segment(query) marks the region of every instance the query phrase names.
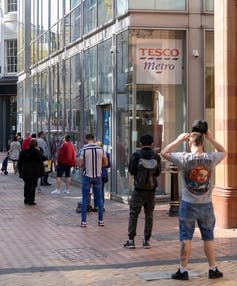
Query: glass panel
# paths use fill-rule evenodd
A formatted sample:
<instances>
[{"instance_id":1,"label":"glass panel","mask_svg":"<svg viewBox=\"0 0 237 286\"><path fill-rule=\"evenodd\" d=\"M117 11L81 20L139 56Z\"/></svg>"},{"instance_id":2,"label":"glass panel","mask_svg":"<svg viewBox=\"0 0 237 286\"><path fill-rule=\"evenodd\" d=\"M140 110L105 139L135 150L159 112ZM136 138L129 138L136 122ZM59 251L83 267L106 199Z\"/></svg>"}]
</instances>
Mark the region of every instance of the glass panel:
<instances>
[{"instance_id":1,"label":"glass panel","mask_svg":"<svg viewBox=\"0 0 237 286\"><path fill-rule=\"evenodd\" d=\"M116 3L116 14L119 16L123 15L123 14L127 13L128 9L128 0L117 0Z\"/></svg>"},{"instance_id":2,"label":"glass panel","mask_svg":"<svg viewBox=\"0 0 237 286\"><path fill-rule=\"evenodd\" d=\"M36 40L37 36L38 20L38 15L37 10L38 12L37 5L37 1L33 1L31 7L31 40L34 41Z\"/></svg>"},{"instance_id":3,"label":"glass panel","mask_svg":"<svg viewBox=\"0 0 237 286\"><path fill-rule=\"evenodd\" d=\"M167 1L161 0L148 0L150 1L139 0L133 1L135 0L129 0L129 9L148 9L167 10L175 10L182 11L186 10L186 0L178 0L180 1L174 0L165 0Z\"/></svg>"},{"instance_id":4,"label":"glass panel","mask_svg":"<svg viewBox=\"0 0 237 286\"><path fill-rule=\"evenodd\" d=\"M64 22L65 24L64 23L65 27L65 43L66 45L70 43L71 41L71 14L68 14L65 18Z\"/></svg>"},{"instance_id":5,"label":"glass panel","mask_svg":"<svg viewBox=\"0 0 237 286\"><path fill-rule=\"evenodd\" d=\"M96 28L97 20L97 1L95 0L86 0L88 1L83 2L84 8L84 34L85 34L91 31L95 28Z\"/></svg>"},{"instance_id":6,"label":"glass panel","mask_svg":"<svg viewBox=\"0 0 237 286\"><path fill-rule=\"evenodd\" d=\"M108 40L98 45L98 102L103 104L107 103L111 103L112 99L112 57L110 51L112 44L112 40Z\"/></svg>"},{"instance_id":7,"label":"glass panel","mask_svg":"<svg viewBox=\"0 0 237 286\"><path fill-rule=\"evenodd\" d=\"M72 9L77 6L77 5L81 3L81 0L71 0L71 9Z\"/></svg>"},{"instance_id":8,"label":"glass panel","mask_svg":"<svg viewBox=\"0 0 237 286\"><path fill-rule=\"evenodd\" d=\"M71 41L75 41L77 39L81 37L81 6L79 6L73 10L71 14Z\"/></svg>"},{"instance_id":9,"label":"glass panel","mask_svg":"<svg viewBox=\"0 0 237 286\"><path fill-rule=\"evenodd\" d=\"M53 66L55 67L52 67L50 72L51 76L50 80L51 86L51 114L50 129L52 133L58 132L58 124L60 116L59 115L59 104L58 85L58 71L57 66Z\"/></svg>"},{"instance_id":10,"label":"glass panel","mask_svg":"<svg viewBox=\"0 0 237 286\"><path fill-rule=\"evenodd\" d=\"M117 193L122 196L126 199L128 198L128 173L127 164L129 159L130 149L130 133L131 135L130 126L131 114L129 110L131 108L132 96L132 83L133 73L131 63L131 56L129 54L128 31L122 33L117 36L117 81L117 123L116 146L116 161L117 173L116 175Z\"/></svg>"},{"instance_id":11,"label":"glass panel","mask_svg":"<svg viewBox=\"0 0 237 286\"><path fill-rule=\"evenodd\" d=\"M65 0L65 14L66 14L70 11L71 7L70 8L71 4L70 6L71 0Z\"/></svg>"},{"instance_id":12,"label":"glass panel","mask_svg":"<svg viewBox=\"0 0 237 286\"><path fill-rule=\"evenodd\" d=\"M113 16L112 12L113 2L112 0L98 0L98 26L102 25L110 20Z\"/></svg>"},{"instance_id":13,"label":"glass panel","mask_svg":"<svg viewBox=\"0 0 237 286\"><path fill-rule=\"evenodd\" d=\"M80 54L78 54L71 58L71 106L72 110L71 119L71 131L74 139L75 145L76 145L78 149L83 145L83 142L81 142L80 131L80 122L81 102L81 67Z\"/></svg>"},{"instance_id":14,"label":"glass panel","mask_svg":"<svg viewBox=\"0 0 237 286\"><path fill-rule=\"evenodd\" d=\"M37 76L33 76L32 78L31 87L32 93L31 91L32 97L31 110L32 114L31 119L31 130L34 130L32 131L37 132L38 128L37 123L38 122L37 118L37 114L38 98L38 90L39 86L37 78Z\"/></svg>"},{"instance_id":15,"label":"glass panel","mask_svg":"<svg viewBox=\"0 0 237 286\"><path fill-rule=\"evenodd\" d=\"M58 20L58 9L59 11L58 7L59 8L58 4L58 0L53 0L55 1L50 1L50 26L53 26ZM61 0L60 2L62 2Z\"/></svg>"},{"instance_id":16,"label":"glass panel","mask_svg":"<svg viewBox=\"0 0 237 286\"><path fill-rule=\"evenodd\" d=\"M43 33L48 30L49 24L48 26L49 8L49 4L48 0L40 0L39 3L39 13L40 17L39 20L39 24L40 34ZM34 2L33 0L32 2Z\"/></svg>"},{"instance_id":17,"label":"glass panel","mask_svg":"<svg viewBox=\"0 0 237 286\"><path fill-rule=\"evenodd\" d=\"M154 138L154 149L160 153L161 146L165 146L179 134L185 130L185 116L186 112L185 105L185 53L185 32L181 31L136 30L131 32L131 41L133 48L133 63L136 67L135 85L134 92L134 100L133 104L136 108L134 116L131 109L131 117L133 121L131 124L132 132L130 138L132 138L131 147L133 151L139 147L138 141L141 135L145 133L150 133ZM157 194L163 194L170 189L168 182L170 178L170 174L162 174L159 178L159 186L157 190ZM181 151L183 146L180 146Z\"/></svg>"},{"instance_id":18,"label":"glass panel","mask_svg":"<svg viewBox=\"0 0 237 286\"><path fill-rule=\"evenodd\" d=\"M204 4L204 11L214 12L214 0L203 0Z\"/></svg>"},{"instance_id":19,"label":"glass panel","mask_svg":"<svg viewBox=\"0 0 237 286\"><path fill-rule=\"evenodd\" d=\"M58 48L61 49L64 47L64 22L62 19L60 22L59 20L58 27L59 27L58 34L59 43L58 44Z\"/></svg>"},{"instance_id":20,"label":"glass panel","mask_svg":"<svg viewBox=\"0 0 237 286\"><path fill-rule=\"evenodd\" d=\"M96 107L97 87L97 47L92 48L85 51L84 62L84 117L84 130L85 134L87 133L91 133L96 134L96 117L95 119L96 113Z\"/></svg>"},{"instance_id":21,"label":"glass panel","mask_svg":"<svg viewBox=\"0 0 237 286\"><path fill-rule=\"evenodd\" d=\"M205 100L205 119L207 120L210 130L215 130L215 98L214 77L214 32L212 31L206 31L205 34ZM211 144L208 144L208 146L211 151Z\"/></svg>"},{"instance_id":22,"label":"glass panel","mask_svg":"<svg viewBox=\"0 0 237 286\"><path fill-rule=\"evenodd\" d=\"M39 51L39 57L41 60L47 57L48 57L49 53L49 33L47 30L47 32L43 34L40 38Z\"/></svg>"},{"instance_id":23,"label":"glass panel","mask_svg":"<svg viewBox=\"0 0 237 286\"><path fill-rule=\"evenodd\" d=\"M52 53L58 50L59 46L59 40L58 42L59 38L58 31L58 26L57 24L51 28L50 31L50 52Z\"/></svg>"},{"instance_id":24,"label":"glass panel","mask_svg":"<svg viewBox=\"0 0 237 286\"><path fill-rule=\"evenodd\" d=\"M38 110L38 116L40 117L38 121L38 130L48 131L48 127L49 109L49 105L48 86L48 73L49 72L45 71L41 73L41 81L39 87L39 96L40 96L38 100L39 101Z\"/></svg>"}]
</instances>

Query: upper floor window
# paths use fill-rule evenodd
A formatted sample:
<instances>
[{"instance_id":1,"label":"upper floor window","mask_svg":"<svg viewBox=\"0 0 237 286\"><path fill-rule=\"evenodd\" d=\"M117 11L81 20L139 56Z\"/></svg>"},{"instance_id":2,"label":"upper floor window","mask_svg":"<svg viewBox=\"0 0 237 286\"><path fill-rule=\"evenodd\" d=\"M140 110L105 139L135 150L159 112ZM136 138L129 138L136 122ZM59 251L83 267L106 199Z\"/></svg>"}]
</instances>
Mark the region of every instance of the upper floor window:
<instances>
[{"instance_id":1,"label":"upper floor window","mask_svg":"<svg viewBox=\"0 0 237 286\"><path fill-rule=\"evenodd\" d=\"M214 0L204 0L204 11L209 12L214 12Z\"/></svg>"},{"instance_id":2,"label":"upper floor window","mask_svg":"<svg viewBox=\"0 0 237 286\"><path fill-rule=\"evenodd\" d=\"M9 73L16 73L17 71L17 40L15 39L11 39L13 40L7 40L5 41L6 55L6 72Z\"/></svg>"},{"instance_id":3,"label":"upper floor window","mask_svg":"<svg viewBox=\"0 0 237 286\"><path fill-rule=\"evenodd\" d=\"M7 12L12 12L17 11L17 0L8 0L7 5Z\"/></svg>"}]
</instances>

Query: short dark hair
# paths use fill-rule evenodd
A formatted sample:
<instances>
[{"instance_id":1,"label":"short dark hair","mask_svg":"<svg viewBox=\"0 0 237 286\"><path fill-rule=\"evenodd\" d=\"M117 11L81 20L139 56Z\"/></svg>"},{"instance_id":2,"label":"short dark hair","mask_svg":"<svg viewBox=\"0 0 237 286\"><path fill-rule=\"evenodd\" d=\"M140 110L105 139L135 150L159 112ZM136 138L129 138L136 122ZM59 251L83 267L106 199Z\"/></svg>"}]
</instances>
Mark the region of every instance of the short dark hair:
<instances>
[{"instance_id":1,"label":"short dark hair","mask_svg":"<svg viewBox=\"0 0 237 286\"><path fill-rule=\"evenodd\" d=\"M45 133L43 131L39 131L38 133L38 137L40 137Z\"/></svg>"},{"instance_id":2,"label":"short dark hair","mask_svg":"<svg viewBox=\"0 0 237 286\"><path fill-rule=\"evenodd\" d=\"M38 144L37 140L33 138L34 139L31 139L30 143L29 141L29 146L30 148L34 148L38 146Z\"/></svg>"},{"instance_id":3,"label":"short dark hair","mask_svg":"<svg viewBox=\"0 0 237 286\"><path fill-rule=\"evenodd\" d=\"M31 137L34 138L36 138L36 136L37 138L36 133L32 133Z\"/></svg>"},{"instance_id":4,"label":"short dark hair","mask_svg":"<svg viewBox=\"0 0 237 286\"><path fill-rule=\"evenodd\" d=\"M87 140L94 140L94 135L92 134L87 134L85 138Z\"/></svg>"},{"instance_id":5,"label":"short dark hair","mask_svg":"<svg viewBox=\"0 0 237 286\"><path fill-rule=\"evenodd\" d=\"M65 141L70 141L71 139L70 135L66 135L65 137Z\"/></svg>"},{"instance_id":6,"label":"short dark hair","mask_svg":"<svg viewBox=\"0 0 237 286\"><path fill-rule=\"evenodd\" d=\"M151 146L154 141L153 142L153 137L149 134L145 134L140 137L140 142L142 146Z\"/></svg>"}]
</instances>

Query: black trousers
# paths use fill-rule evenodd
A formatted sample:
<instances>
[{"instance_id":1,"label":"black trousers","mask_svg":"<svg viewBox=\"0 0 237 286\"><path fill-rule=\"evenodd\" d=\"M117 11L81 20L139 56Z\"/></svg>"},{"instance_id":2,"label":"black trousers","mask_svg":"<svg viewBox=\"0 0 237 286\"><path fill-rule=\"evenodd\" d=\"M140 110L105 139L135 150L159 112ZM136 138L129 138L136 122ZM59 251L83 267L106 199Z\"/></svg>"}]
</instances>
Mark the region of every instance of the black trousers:
<instances>
[{"instance_id":1,"label":"black trousers","mask_svg":"<svg viewBox=\"0 0 237 286\"><path fill-rule=\"evenodd\" d=\"M133 240L136 235L137 222L139 214L140 214L142 207L144 208L145 217L144 234L144 238L145 240L149 240L151 236L152 232L153 222L153 213L155 205L155 191L138 191L134 190L131 197L129 218L128 233L129 239Z\"/></svg>"},{"instance_id":2,"label":"black trousers","mask_svg":"<svg viewBox=\"0 0 237 286\"><path fill-rule=\"evenodd\" d=\"M38 178L34 178L24 179L23 177L24 183L24 201L27 205L28 204L34 203L35 199L35 192L37 184L37 182Z\"/></svg>"}]
</instances>

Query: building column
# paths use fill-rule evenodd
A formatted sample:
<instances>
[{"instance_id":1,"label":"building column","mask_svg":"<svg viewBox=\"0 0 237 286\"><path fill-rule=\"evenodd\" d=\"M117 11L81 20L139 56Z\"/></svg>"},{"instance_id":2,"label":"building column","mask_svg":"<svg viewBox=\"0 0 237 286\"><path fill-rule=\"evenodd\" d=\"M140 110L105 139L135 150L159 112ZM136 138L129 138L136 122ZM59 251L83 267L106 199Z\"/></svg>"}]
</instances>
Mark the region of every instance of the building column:
<instances>
[{"instance_id":1,"label":"building column","mask_svg":"<svg viewBox=\"0 0 237 286\"><path fill-rule=\"evenodd\" d=\"M215 23L214 27L215 31L215 135L217 140L224 145L228 153L226 159L216 167L216 175L215 186L213 192L213 202L218 226L224 228L237 228L237 34L236 30L237 24L237 0L215 0Z\"/></svg>"}]
</instances>

